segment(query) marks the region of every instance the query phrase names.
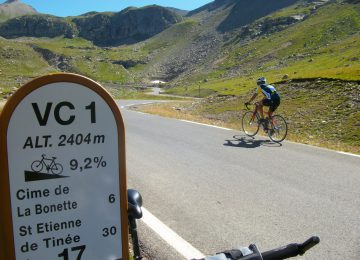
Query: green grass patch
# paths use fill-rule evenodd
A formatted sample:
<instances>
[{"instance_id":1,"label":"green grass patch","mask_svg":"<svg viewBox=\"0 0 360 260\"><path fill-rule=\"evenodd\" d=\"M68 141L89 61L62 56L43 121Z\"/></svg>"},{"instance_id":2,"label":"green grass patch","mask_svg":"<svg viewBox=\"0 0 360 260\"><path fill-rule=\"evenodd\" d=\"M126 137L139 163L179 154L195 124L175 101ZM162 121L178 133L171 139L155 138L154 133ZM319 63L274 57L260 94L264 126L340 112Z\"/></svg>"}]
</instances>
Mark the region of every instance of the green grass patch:
<instances>
[{"instance_id":1,"label":"green grass patch","mask_svg":"<svg viewBox=\"0 0 360 260\"><path fill-rule=\"evenodd\" d=\"M23 43L14 41L10 41L5 39L0 39L0 98L4 98L10 93L14 91L14 88L20 87L22 85L30 79L44 74L47 74L54 71L32 48Z\"/></svg>"}]
</instances>

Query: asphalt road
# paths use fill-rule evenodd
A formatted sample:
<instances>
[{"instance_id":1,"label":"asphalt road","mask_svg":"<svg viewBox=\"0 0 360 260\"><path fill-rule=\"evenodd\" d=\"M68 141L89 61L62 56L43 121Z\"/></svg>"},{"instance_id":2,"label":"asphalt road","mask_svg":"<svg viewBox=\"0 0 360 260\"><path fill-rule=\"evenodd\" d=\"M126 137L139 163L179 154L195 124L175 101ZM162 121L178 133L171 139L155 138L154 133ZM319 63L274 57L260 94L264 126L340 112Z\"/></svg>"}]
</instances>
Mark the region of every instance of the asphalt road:
<instances>
[{"instance_id":1,"label":"asphalt road","mask_svg":"<svg viewBox=\"0 0 360 260\"><path fill-rule=\"evenodd\" d=\"M203 253L210 255L223 250L255 243L263 251L293 242L301 242L313 235L319 235L321 243L300 259L360 259L360 158L332 151L284 141L282 145L274 144L261 137L249 138L239 131L220 129L121 109L125 122L127 155L128 187L137 189L143 196L145 208L192 245ZM172 254L164 247L157 245L157 259L182 259L179 255ZM152 232L143 227L138 235L146 248L151 248L150 242L159 240L149 239Z\"/></svg>"}]
</instances>

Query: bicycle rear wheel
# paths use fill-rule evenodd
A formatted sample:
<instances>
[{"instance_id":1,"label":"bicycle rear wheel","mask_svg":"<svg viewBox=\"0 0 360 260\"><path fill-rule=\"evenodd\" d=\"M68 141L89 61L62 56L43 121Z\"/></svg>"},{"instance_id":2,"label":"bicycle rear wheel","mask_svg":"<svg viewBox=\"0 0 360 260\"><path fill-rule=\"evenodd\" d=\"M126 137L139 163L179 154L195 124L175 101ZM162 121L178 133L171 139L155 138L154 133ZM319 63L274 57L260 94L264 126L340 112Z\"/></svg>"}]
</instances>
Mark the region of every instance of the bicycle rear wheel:
<instances>
[{"instance_id":1,"label":"bicycle rear wheel","mask_svg":"<svg viewBox=\"0 0 360 260\"><path fill-rule=\"evenodd\" d=\"M285 120L282 116L278 115L274 115L270 121L268 133L269 138L274 142L276 142L278 143L282 141L286 138L288 129L287 124Z\"/></svg>"},{"instance_id":2,"label":"bicycle rear wheel","mask_svg":"<svg viewBox=\"0 0 360 260\"><path fill-rule=\"evenodd\" d=\"M256 135L258 133L259 129L259 125L256 117L254 116L252 111L248 111L243 115L242 120L242 129L245 133L246 135L251 137Z\"/></svg>"},{"instance_id":3,"label":"bicycle rear wheel","mask_svg":"<svg viewBox=\"0 0 360 260\"><path fill-rule=\"evenodd\" d=\"M34 161L31 165L31 168L33 171L38 173L42 171L43 167L43 165L42 161L38 160Z\"/></svg>"}]
</instances>

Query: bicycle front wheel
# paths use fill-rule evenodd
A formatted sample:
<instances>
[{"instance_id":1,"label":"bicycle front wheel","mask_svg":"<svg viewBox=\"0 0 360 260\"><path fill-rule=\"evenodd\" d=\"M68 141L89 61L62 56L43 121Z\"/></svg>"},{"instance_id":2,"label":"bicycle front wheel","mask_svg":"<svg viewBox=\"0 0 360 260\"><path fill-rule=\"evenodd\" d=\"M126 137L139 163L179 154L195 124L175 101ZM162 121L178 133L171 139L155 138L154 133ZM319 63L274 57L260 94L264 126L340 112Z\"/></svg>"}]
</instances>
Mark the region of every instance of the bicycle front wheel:
<instances>
[{"instance_id":1,"label":"bicycle front wheel","mask_svg":"<svg viewBox=\"0 0 360 260\"><path fill-rule=\"evenodd\" d=\"M258 133L259 129L259 125L257 119L253 114L255 114L251 111L248 111L243 115L242 120L242 129L245 133L246 135L251 137L256 135Z\"/></svg>"},{"instance_id":2,"label":"bicycle front wheel","mask_svg":"<svg viewBox=\"0 0 360 260\"><path fill-rule=\"evenodd\" d=\"M57 174L57 175L62 173L63 169L63 166L61 164L57 163L56 163L52 166L51 171L53 174Z\"/></svg>"},{"instance_id":3,"label":"bicycle front wheel","mask_svg":"<svg viewBox=\"0 0 360 260\"><path fill-rule=\"evenodd\" d=\"M278 143L282 141L286 138L288 129L287 124L285 120L282 116L278 115L274 115L269 125L268 135L271 140Z\"/></svg>"}]
</instances>

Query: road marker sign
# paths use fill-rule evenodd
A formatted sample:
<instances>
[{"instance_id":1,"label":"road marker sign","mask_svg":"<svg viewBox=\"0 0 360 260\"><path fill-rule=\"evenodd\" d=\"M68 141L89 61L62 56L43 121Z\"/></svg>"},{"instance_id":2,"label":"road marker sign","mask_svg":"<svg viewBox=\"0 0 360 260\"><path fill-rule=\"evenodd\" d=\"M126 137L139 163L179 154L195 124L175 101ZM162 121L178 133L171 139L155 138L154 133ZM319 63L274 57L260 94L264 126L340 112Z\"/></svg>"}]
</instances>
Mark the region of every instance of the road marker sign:
<instances>
[{"instance_id":1,"label":"road marker sign","mask_svg":"<svg viewBox=\"0 0 360 260\"><path fill-rule=\"evenodd\" d=\"M106 260L129 259L128 242L126 171L125 150L125 132L122 116L115 102L104 88L97 83L85 77L74 74L60 73L38 78L24 85L9 99L0 116L0 197L1 201L0 216L0 260L23 259L27 260L50 259L68 260L75 259Z\"/></svg>"}]
</instances>

